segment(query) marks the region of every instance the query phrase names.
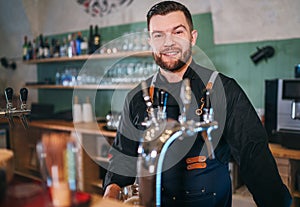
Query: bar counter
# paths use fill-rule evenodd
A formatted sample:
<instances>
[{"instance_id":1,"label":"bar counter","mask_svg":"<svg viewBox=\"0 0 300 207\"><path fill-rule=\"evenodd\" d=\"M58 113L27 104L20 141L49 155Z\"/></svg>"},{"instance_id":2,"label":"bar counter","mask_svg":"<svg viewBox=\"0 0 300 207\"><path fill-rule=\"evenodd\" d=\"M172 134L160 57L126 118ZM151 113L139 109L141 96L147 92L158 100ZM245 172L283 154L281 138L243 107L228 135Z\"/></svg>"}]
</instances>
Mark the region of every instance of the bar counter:
<instances>
[{"instance_id":1,"label":"bar counter","mask_svg":"<svg viewBox=\"0 0 300 207\"><path fill-rule=\"evenodd\" d=\"M27 178L17 175L15 175L13 180L7 187L6 193L4 197L0 201L0 206L3 207L54 207L51 202L51 197L48 189L42 185L40 181ZM82 192L78 192L76 198L74 198L71 207L129 207L130 205L115 201L115 200L102 199L99 195L93 194L89 194Z\"/></svg>"}]
</instances>

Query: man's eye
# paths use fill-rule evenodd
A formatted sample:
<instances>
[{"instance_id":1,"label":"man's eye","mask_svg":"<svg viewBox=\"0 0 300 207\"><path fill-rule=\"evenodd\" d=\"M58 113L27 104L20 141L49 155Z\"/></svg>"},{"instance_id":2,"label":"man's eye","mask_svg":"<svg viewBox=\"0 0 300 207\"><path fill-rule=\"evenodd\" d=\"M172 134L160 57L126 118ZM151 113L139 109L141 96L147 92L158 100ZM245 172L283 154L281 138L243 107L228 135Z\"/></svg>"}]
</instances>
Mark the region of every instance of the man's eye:
<instances>
[{"instance_id":1,"label":"man's eye","mask_svg":"<svg viewBox=\"0 0 300 207\"><path fill-rule=\"evenodd\" d=\"M153 33L153 38L162 38L164 36L160 33L155 33L154 35Z\"/></svg>"},{"instance_id":2,"label":"man's eye","mask_svg":"<svg viewBox=\"0 0 300 207\"><path fill-rule=\"evenodd\" d=\"M184 32L180 30L178 31L173 32L177 35L179 35L183 33Z\"/></svg>"}]
</instances>

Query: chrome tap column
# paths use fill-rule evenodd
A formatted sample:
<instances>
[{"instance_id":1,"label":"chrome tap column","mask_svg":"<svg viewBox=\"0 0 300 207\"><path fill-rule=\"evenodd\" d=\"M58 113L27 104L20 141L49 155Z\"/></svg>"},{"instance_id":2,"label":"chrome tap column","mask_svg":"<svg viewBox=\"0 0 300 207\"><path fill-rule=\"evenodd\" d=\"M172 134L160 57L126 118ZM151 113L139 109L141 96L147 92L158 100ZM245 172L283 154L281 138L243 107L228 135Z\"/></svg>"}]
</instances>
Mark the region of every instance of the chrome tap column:
<instances>
[{"instance_id":1,"label":"chrome tap column","mask_svg":"<svg viewBox=\"0 0 300 207\"><path fill-rule=\"evenodd\" d=\"M185 79L182 84L180 97L181 97L183 104L182 114L179 119L179 122L175 121L167 122L166 118L156 118L150 99L147 91L145 83L142 84L144 96L148 109L149 118L146 123L147 128L138 150L139 155L138 162L139 193L141 201L141 205L148 207L156 206L157 207L161 206L161 182L163 167L165 156L170 145L177 139L187 139L200 131L205 140L206 145L208 149L210 159L214 159L214 150L211 141L212 141L211 132L218 128L218 123L213 120L213 110L208 102L203 114L204 122L196 122L192 120L187 120L186 114L191 102L191 87L188 79ZM209 100L210 91L208 89L206 96L207 102ZM159 117L167 117L165 115Z\"/></svg>"},{"instance_id":2,"label":"chrome tap column","mask_svg":"<svg viewBox=\"0 0 300 207\"><path fill-rule=\"evenodd\" d=\"M7 88L6 88L4 92L5 92L6 103L6 109L0 109L0 118L7 118L11 127L14 127L14 122L13 118L15 117L19 117L22 123L25 128L28 128L28 124L27 122L26 115L30 114L31 111L28 109L26 103L28 95L28 90L25 88L21 88L20 91L20 109L18 109L14 107L12 102L13 94L13 89L9 87Z\"/></svg>"}]
</instances>

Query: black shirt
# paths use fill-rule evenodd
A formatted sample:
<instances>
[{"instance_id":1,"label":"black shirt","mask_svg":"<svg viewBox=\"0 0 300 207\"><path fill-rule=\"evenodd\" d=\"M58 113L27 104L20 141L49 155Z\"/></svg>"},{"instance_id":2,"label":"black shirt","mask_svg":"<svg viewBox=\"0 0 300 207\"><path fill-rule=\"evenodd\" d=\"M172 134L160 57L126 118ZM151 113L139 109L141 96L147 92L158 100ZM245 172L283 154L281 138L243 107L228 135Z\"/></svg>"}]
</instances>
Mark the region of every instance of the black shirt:
<instances>
[{"instance_id":1,"label":"black shirt","mask_svg":"<svg viewBox=\"0 0 300 207\"><path fill-rule=\"evenodd\" d=\"M268 147L268 141L266 132L252 105L246 95L235 80L220 73L215 82L211 99L212 106L214 110L215 119L219 124L219 129L213 132L213 144L215 149L216 161L224 165L227 165L232 156L239 166L242 179L252 194L257 205L266 207L271 206L289 206L291 202L291 197L288 190L281 180L275 161ZM112 156L104 184L104 188L110 184L115 183L122 187L132 184L135 181L136 171L137 152L140 140L143 135L144 128L141 124L147 115L146 106L144 102L140 85L127 94L120 124L111 151ZM198 122L201 118L194 111L201 105L200 100L203 96L203 92L210 76L212 71L204 68L192 62L182 78L189 78L190 80L193 96L191 106L187 114L188 119L193 119ZM155 86L160 87L166 86L172 96L169 105L173 107L172 112L167 113L168 117L176 118L180 114L181 102L177 90L171 91L176 87L166 84L164 78L158 76ZM201 153L205 155L205 149L202 139L198 139L200 135L194 139L192 139L191 144L187 144L191 150L184 151L183 157ZM146 81L149 87L151 81L151 77ZM178 104L176 109L176 104L173 104L174 98ZM200 172L197 176L201 176Z\"/></svg>"}]
</instances>

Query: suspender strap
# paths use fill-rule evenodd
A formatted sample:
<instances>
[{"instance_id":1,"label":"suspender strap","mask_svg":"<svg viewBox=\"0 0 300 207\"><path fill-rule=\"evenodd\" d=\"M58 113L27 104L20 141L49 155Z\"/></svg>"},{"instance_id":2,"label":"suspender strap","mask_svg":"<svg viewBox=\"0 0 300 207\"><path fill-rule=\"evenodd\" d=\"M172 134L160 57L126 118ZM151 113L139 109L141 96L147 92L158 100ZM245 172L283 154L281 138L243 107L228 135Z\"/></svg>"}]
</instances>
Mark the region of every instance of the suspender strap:
<instances>
[{"instance_id":1,"label":"suspender strap","mask_svg":"<svg viewBox=\"0 0 300 207\"><path fill-rule=\"evenodd\" d=\"M218 71L214 71L211 75L209 80L206 86L207 91L208 90L211 90L213 87L213 85L217 77L219 72Z\"/></svg>"}]
</instances>

